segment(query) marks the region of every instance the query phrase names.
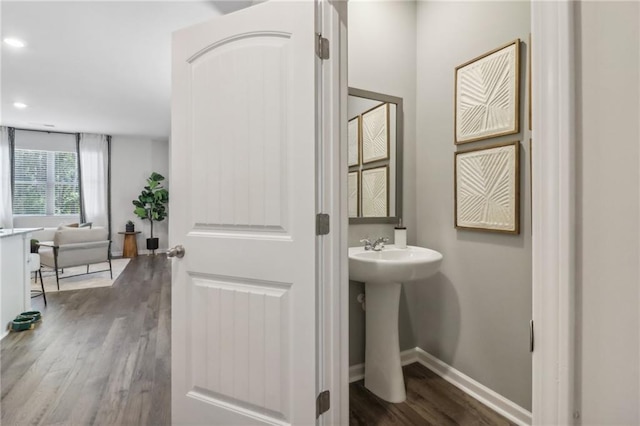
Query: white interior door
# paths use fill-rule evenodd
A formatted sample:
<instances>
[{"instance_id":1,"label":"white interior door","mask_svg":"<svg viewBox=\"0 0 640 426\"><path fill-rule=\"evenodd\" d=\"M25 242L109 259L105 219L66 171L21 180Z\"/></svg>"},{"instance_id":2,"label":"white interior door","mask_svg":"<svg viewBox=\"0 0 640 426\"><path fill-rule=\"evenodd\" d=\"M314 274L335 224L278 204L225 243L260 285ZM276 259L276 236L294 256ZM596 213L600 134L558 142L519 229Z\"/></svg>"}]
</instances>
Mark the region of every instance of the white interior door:
<instances>
[{"instance_id":1,"label":"white interior door","mask_svg":"<svg viewBox=\"0 0 640 426\"><path fill-rule=\"evenodd\" d=\"M172 260L172 415L174 424L314 424L316 388L315 139L315 10L313 1L287 2L271 1L176 32L173 41L173 90L172 113L170 235L171 245L183 244L186 256Z\"/></svg>"}]
</instances>

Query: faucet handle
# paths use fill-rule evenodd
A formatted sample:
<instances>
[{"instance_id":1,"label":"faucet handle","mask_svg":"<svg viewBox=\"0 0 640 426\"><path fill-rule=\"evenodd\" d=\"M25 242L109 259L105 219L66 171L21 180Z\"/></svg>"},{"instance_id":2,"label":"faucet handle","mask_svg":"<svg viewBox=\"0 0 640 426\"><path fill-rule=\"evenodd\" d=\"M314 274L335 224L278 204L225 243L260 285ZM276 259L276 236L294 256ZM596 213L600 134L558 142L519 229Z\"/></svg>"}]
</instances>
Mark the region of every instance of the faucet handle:
<instances>
[{"instance_id":1,"label":"faucet handle","mask_svg":"<svg viewBox=\"0 0 640 426\"><path fill-rule=\"evenodd\" d=\"M375 251L380 251L384 248L384 244L389 241L389 239L385 237L379 237L381 238L377 238L372 244L371 249Z\"/></svg>"},{"instance_id":2,"label":"faucet handle","mask_svg":"<svg viewBox=\"0 0 640 426\"><path fill-rule=\"evenodd\" d=\"M372 246L373 246L372 242L367 238L359 240L362 243L364 243L364 249L367 250L371 250Z\"/></svg>"}]
</instances>

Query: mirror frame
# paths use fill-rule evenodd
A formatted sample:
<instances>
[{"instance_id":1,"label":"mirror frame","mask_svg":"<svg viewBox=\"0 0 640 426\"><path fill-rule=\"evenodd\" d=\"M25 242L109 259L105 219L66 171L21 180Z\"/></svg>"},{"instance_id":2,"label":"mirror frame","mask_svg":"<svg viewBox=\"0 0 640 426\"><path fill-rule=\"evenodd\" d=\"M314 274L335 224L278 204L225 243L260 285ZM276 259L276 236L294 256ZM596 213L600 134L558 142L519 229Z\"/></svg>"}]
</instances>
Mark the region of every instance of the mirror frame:
<instances>
[{"instance_id":1,"label":"mirror frame","mask_svg":"<svg viewBox=\"0 0 640 426\"><path fill-rule=\"evenodd\" d=\"M403 196L402 190L403 188L403 148L404 126L403 100L402 98L370 91L349 87L348 90L348 95L357 97L370 99L383 102L396 104L396 161L395 216L381 217L349 217L349 224L398 224L399 220L402 216Z\"/></svg>"}]
</instances>

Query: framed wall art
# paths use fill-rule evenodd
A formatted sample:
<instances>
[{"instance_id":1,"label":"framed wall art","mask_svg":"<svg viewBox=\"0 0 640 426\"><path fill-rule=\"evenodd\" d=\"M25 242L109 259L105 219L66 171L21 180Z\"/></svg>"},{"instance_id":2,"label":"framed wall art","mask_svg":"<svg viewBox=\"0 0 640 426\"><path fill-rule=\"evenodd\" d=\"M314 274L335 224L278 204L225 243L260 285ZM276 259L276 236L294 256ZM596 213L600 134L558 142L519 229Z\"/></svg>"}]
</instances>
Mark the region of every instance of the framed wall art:
<instances>
[{"instance_id":1,"label":"framed wall art","mask_svg":"<svg viewBox=\"0 0 640 426\"><path fill-rule=\"evenodd\" d=\"M385 103L362 114L362 163L364 164L389 158L389 105Z\"/></svg>"},{"instance_id":2,"label":"framed wall art","mask_svg":"<svg viewBox=\"0 0 640 426\"><path fill-rule=\"evenodd\" d=\"M460 144L519 132L519 117L520 103L519 99L520 83L520 39L516 40L458 66L455 70L455 143Z\"/></svg>"},{"instance_id":3,"label":"framed wall art","mask_svg":"<svg viewBox=\"0 0 640 426\"><path fill-rule=\"evenodd\" d=\"M454 153L454 186L455 204L454 211L456 228L519 234L520 194L519 141L470 150Z\"/></svg>"},{"instance_id":4,"label":"framed wall art","mask_svg":"<svg viewBox=\"0 0 640 426\"><path fill-rule=\"evenodd\" d=\"M361 174L361 201L362 217L385 217L389 215L389 194L388 187L389 183L388 166L383 166L375 168L363 170Z\"/></svg>"},{"instance_id":5,"label":"framed wall art","mask_svg":"<svg viewBox=\"0 0 640 426\"><path fill-rule=\"evenodd\" d=\"M360 115L348 121L348 167L360 165L360 139L361 141L360 133L361 129L360 122Z\"/></svg>"},{"instance_id":6,"label":"framed wall art","mask_svg":"<svg viewBox=\"0 0 640 426\"><path fill-rule=\"evenodd\" d=\"M355 171L348 174L348 207L349 217L358 217L360 212L360 171Z\"/></svg>"},{"instance_id":7,"label":"framed wall art","mask_svg":"<svg viewBox=\"0 0 640 426\"><path fill-rule=\"evenodd\" d=\"M530 32L529 34L529 42L527 46L528 58L527 57L528 73L528 78L527 82L528 92L528 114L529 130L532 130L532 37Z\"/></svg>"}]
</instances>

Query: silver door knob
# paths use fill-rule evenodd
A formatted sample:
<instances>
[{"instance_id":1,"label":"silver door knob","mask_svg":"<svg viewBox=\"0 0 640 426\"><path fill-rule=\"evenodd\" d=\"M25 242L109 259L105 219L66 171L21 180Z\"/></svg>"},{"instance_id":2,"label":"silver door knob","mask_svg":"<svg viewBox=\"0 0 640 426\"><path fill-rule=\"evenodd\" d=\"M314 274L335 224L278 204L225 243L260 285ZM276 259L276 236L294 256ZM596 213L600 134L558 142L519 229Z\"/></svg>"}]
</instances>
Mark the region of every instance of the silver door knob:
<instances>
[{"instance_id":1,"label":"silver door knob","mask_svg":"<svg viewBox=\"0 0 640 426\"><path fill-rule=\"evenodd\" d=\"M181 245L176 245L176 246L172 248L167 251L167 257L171 258L174 257L180 258L184 257L185 253L185 248Z\"/></svg>"}]
</instances>

